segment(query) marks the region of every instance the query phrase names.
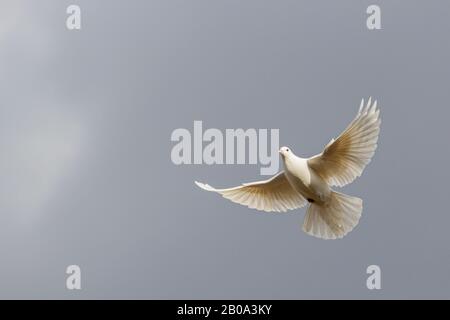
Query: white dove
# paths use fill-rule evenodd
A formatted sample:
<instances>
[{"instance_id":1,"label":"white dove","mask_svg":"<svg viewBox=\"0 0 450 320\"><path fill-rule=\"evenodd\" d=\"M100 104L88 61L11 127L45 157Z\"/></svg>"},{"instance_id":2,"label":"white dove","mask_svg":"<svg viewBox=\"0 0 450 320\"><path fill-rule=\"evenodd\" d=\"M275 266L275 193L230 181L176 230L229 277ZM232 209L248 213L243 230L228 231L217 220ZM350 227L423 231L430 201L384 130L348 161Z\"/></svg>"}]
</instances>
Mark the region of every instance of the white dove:
<instances>
[{"instance_id":1,"label":"white dove","mask_svg":"<svg viewBox=\"0 0 450 320\"><path fill-rule=\"evenodd\" d=\"M376 100L372 105L370 97L365 108L363 99L357 116L337 139L332 139L325 147L321 153L310 158L302 158L295 155L289 147L282 147L279 152L283 161L284 171L280 172L268 180L249 183L245 183L241 186L225 189L216 189L206 184L194 182L203 189L219 193L224 197L234 202L259 210L270 212L282 212L303 207L308 200L309 204L303 224L303 231L310 235L324 239L335 239L344 237L358 224L362 210L362 200L356 197L349 196L335 191L330 187L335 186L341 187L348 184L361 175L365 167L370 161L376 150L381 121Z\"/></svg>"}]
</instances>

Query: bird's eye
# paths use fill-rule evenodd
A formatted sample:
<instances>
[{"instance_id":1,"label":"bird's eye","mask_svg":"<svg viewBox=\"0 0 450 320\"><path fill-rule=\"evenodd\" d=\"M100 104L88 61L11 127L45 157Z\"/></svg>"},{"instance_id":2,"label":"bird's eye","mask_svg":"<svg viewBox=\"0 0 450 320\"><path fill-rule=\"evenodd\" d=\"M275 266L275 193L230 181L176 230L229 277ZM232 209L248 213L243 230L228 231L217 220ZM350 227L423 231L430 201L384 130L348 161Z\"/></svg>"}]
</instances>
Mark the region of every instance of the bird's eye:
<instances>
[{"instance_id":1,"label":"bird's eye","mask_svg":"<svg viewBox=\"0 0 450 320\"><path fill-rule=\"evenodd\" d=\"M287 147L286 151L289 152L289 149Z\"/></svg>"}]
</instances>

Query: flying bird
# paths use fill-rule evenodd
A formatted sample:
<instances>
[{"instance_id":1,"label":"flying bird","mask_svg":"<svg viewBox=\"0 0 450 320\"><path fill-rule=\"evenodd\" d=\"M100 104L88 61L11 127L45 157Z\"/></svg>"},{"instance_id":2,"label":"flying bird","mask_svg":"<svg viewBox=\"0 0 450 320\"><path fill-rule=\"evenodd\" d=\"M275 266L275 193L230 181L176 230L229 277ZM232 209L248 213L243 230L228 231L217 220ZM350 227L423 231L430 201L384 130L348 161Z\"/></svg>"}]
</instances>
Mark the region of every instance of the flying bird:
<instances>
[{"instance_id":1,"label":"flying bird","mask_svg":"<svg viewBox=\"0 0 450 320\"><path fill-rule=\"evenodd\" d=\"M329 142L321 153L309 158L297 157L289 147L283 147L279 150L282 160L284 170L267 180L249 183L245 183L240 186L226 189L216 189L207 184L194 181L198 186L205 190L215 192L232 201L255 209L270 212L284 212L302 207L309 203L302 227L303 231L312 236L324 239L337 239L342 238L355 228L360 219L363 206L362 199L337 192L331 187L342 187L352 182L361 175L365 167L370 161L376 150L381 121L377 107L377 102L369 98L367 104L362 100L357 116L339 136Z\"/></svg>"}]
</instances>

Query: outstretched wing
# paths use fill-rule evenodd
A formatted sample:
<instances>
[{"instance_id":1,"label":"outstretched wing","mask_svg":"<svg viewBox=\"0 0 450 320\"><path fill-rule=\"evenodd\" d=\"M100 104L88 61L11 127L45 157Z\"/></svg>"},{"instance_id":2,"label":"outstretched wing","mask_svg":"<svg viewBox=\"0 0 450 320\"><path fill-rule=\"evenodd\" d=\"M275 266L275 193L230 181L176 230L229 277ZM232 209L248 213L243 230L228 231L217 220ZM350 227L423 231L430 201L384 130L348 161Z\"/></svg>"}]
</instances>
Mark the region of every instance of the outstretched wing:
<instances>
[{"instance_id":1,"label":"outstretched wing","mask_svg":"<svg viewBox=\"0 0 450 320\"><path fill-rule=\"evenodd\" d=\"M332 139L325 148L322 153L308 159L308 165L331 186L343 186L352 182L353 180L361 175L365 167L370 161L376 149L381 120L379 117L379 109L377 109L377 100L371 106L371 97L364 108L364 100L361 101L361 105L357 116L337 139Z\"/></svg>"},{"instance_id":2,"label":"outstretched wing","mask_svg":"<svg viewBox=\"0 0 450 320\"><path fill-rule=\"evenodd\" d=\"M270 212L285 212L294 209L303 207L306 203L306 199L302 195L292 188L287 179L283 171L267 180L249 183L245 183L241 186L227 189L216 189L206 184L195 181L198 186L204 190L216 192L220 194L224 197L236 203L240 204L259 210Z\"/></svg>"}]
</instances>

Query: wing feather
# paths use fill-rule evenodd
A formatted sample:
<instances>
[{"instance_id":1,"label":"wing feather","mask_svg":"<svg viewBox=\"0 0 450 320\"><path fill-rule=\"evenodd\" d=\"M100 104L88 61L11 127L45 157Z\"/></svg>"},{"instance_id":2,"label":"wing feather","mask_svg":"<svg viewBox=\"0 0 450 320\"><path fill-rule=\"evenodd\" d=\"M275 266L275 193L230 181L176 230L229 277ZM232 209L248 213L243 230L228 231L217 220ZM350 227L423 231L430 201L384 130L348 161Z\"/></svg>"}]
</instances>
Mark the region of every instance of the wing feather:
<instances>
[{"instance_id":1,"label":"wing feather","mask_svg":"<svg viewBox=\"0 0 450 320\"><path fill-rule=\"evenodd\" d=\"M308 159L308 165L312 169L324 179L331 186L345 186L361 175L365 167L370 161L376 151L381 120L379 117L379 109L377 109L377 100L373 104L370 97L365 107L362 99L357 116L337 139L333 139L327 144L322 153Z\"/></svg>"},{"instance_id":2,"label":"wing feather","mask_svg":"<svg viewBox=\"0 0 450 320\"><path fill-rule=\"evenodd\" d=\"M258 210L270 212L284 212L302 207L306 204L306 200L302 195L292 188L287 179L283 171L267 180L248 183L244 183L243 185L226 189L216 189L207 184L205 184L195 181L198 186L203 189L221 194L225 198L242 205Z\"/></svg>"}]
</instances>

